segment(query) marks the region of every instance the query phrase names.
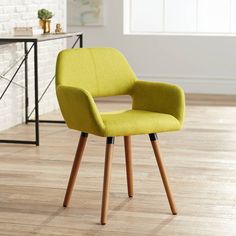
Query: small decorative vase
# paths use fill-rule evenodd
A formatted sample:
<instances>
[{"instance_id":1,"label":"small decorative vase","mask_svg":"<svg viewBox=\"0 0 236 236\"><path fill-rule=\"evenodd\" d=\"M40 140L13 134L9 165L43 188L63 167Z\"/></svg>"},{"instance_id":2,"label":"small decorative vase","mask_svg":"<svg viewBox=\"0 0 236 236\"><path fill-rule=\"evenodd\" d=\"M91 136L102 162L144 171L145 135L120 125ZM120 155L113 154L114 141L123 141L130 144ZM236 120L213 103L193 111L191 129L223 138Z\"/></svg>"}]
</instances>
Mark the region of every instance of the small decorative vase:
<instances>
[{"instance_id":1,"label":"small decorative vase","mask_svg":"<svg viewBox=\"0 0 236 236\"><path fill-rule=\"evenodd\" d=\"M50 33L50 28L51 20L43 20L40 22L43 30L44 35L45 34Z\"/></svg>"}]
</instances>

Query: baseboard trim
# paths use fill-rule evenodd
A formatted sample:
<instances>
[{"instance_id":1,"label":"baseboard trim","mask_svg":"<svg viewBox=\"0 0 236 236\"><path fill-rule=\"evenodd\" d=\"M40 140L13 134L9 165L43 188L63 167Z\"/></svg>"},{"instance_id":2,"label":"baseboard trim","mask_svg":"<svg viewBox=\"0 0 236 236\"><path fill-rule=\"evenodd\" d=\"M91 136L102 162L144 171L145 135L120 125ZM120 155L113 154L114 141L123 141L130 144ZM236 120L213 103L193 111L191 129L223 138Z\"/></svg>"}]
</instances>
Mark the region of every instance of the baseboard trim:
<instances>
[{"instance_id":1,"label":"baseboard trim","mask_svg":"<svg viewBox=\"0 0 236 236\"><path fill-rule=\"evenodd\" d=\"M142 80L155 81L166 82L175 84L180 85L184 89L186 93L191 93L212 94L219 94L232 95L236 95L236 78L231 77L233 78L211 77L204 77L182 76L160 75L148 75L140 74L139 73L138 78Z\"/></svg>"},{"instance_id":2,"label":"baseboard trim","mask_svg":"<svg viewBox=\"0 0 236 236\"><path fill-rule=\"evenodd\" d=\"M236 95L225 95L221 94L215 95L217 94L207 94L187 93L186 96L186 103L187 105L208 106L231 106L235 107L236 105ZM105 97L95 98L95 101L97 105L104 104L130 104L130 108L131 107L132 99L131 97L126 95L121 95L123 96L119 96Z\"/></svg>"}]
</instances>

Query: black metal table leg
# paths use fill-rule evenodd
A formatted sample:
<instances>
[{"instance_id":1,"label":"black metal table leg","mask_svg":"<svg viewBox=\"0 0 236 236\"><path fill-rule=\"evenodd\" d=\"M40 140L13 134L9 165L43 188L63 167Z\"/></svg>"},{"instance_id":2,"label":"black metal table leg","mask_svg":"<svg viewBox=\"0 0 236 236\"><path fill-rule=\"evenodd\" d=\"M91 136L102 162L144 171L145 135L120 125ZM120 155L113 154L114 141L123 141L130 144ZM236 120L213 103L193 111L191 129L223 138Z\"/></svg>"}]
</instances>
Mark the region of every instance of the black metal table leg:
<instances>
[{"instance_id":1,"label":"black metal table leg","mask_svg":"<svg viewBox=\"0 0 236 236\"><path fill-rule=\"evenodd\" d=\"M39 146L39 114L38 97L38 44L36 40L34 43L34 79L35 97L35 137L36 145Z\"/></svg>"},{"instance_id":2,"label":"black metal table leg","mask_svg":"<svg viewBox=\"0 0 236 236\"><path fill-rule=\"evenodd\" d=\"M83 34L82 34L77 38L80 38L80 48L83 48Z\"/></svg>"},{"instance_id":3,"label":"black metal table leg","mask_svg":"<svg viewBox=\"0 0 236 236\"><path fill-rule=\"evenodd\" d=\"M26 125L28 122L28 107L29 103L28 96L28 56L27 52L28 52L27 42L24 42L25 59L25 121Z\"/></svg>"}]
</instances>

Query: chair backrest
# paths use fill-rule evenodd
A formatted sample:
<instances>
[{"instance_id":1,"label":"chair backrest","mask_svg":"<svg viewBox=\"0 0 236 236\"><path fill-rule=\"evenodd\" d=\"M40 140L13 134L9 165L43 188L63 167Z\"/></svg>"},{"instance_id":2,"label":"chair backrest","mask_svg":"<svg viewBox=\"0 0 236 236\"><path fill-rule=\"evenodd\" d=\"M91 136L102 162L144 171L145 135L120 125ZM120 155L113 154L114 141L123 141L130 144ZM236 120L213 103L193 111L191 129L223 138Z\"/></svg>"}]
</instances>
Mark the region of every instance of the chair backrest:
<instances>
[{"instance_id":1,"label":"chair backrest","mask_svg":"<svg viewBox=\"0 0 236 236\"><path fill-rule=\"evenodd\" d=\"M63 50L59 55L57 60L56 75L56 86L61 85L76 87L82 88L90 92L93 97L106 96L111 96L118 95L129 94L132 87L136 79L136 77L133 71L129 65L127 61L121 53L115 49L111 48L82 48L80 49L75 49Z\"/></svg>"}]
</instances>

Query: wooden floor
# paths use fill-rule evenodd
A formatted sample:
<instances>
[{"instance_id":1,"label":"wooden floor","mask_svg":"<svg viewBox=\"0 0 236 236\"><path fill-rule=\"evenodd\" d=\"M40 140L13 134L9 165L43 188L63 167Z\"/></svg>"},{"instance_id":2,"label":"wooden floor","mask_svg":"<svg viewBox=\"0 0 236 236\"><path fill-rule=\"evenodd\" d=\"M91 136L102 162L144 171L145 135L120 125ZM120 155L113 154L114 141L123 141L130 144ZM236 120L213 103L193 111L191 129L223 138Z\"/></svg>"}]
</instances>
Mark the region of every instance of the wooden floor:
<instances>
[{"instance_id":1,"label":"wooden floor","mask_svg":"<svg viewBox=\"0 0 236 236\"><path fill-rule=\"evenodd\" d=\"M110 208L107 225L102 227L99 223L102 192L103 165L104 161L105 139L93 136L89 136L72 200L69 208L64 209L62 205L66 187L79 136L78 132L70 130L64 125L53 125L41 124L40 129L41 146L37 147L28 145L14 145L0 144L0 235L26 236L31 235L103 235L107 236L124 235L161 235L165 236L180 235L236 235L236 100L226 101L223 105L217 106L217 100L211 99L209 105L205 99L203 104L202 96L188 97L185 126L183 130L179 132L160 134L160 142L165 162L178 208L178 215L172 217L151 146L147 136L136 136L132 137L133 147L133 159L135 180L134 185L135 194L133 199L128 198L127 193L124 158L123 138L116 138L114 153L110 200ZM33 124L18 126L1 133L0 137L28 138L32 137ZM121 101L107 102L103 100L98 101L98 105L101 110L108 110L129 107L129 103L125 99ZM48 117L59 117L59 112L53 112Z\"/></svg>"}]
</instances>

